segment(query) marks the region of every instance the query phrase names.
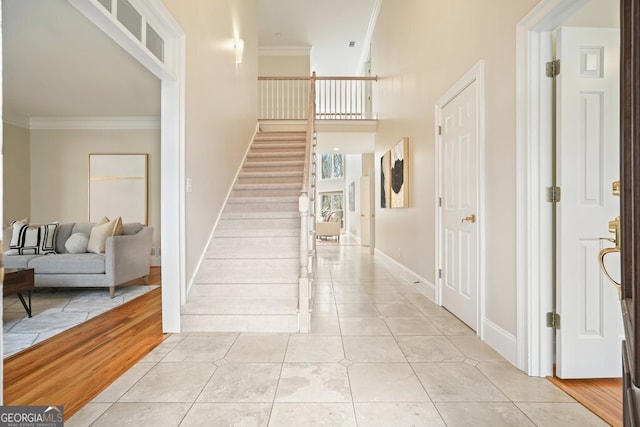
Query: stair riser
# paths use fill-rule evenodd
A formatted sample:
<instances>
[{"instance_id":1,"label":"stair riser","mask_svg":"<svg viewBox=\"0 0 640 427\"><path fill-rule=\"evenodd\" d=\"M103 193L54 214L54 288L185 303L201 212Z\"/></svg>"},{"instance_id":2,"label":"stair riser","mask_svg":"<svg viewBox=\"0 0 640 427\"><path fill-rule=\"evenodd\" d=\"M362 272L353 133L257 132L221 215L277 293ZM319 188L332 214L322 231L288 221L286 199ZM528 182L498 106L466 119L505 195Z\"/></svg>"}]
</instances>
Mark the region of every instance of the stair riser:
<instances>
[{"instance_id":1,"label":"stair riser","mask_svg":"<svg viewBox=\"0 0 640 427\"><path fill-rule=\"evenodd\" d=\"M213 298L286 298L293 297L294 299L297 294L297 284L254 284L250 285L238 284L228 285L230 284L201 284L195 283L191 289L189 294L190 298L198 299L206 297Z\"/></svg>"},{"instance_id":2,"label":"stair riser","mask_svg":"<svg viewBox=\"0 0 640 427\"><path fill-rule=\"evenodd\" d=\"M301 187L302 180L302 176L297 176L295 177L239 177L237 183L240 184L296 184L300 184Z\"/></svg>"},{"instance_id":3,"label":"stair riser","mask_svg":"<svg viewBox=\"0 0 640 427\"><path fill-rule=\"evenodd\" d=\"M246 173L265 172L269 173L278 172L303 172L303 165L285 166L279 165L279 162L273 162L273 164L267 165L261 165L257 166L249 165L245 164L242 170L242 173Z\"/></svg>"},{"instance_id":4,"label":"stair riser","mask_svg":"<svg viewBox=\"0 0 640 427\"><path fill-rule=\"evenodd\" d=\"M281 283L297 283L299 270L299 259L283 259L269 260L265 259L249 260L223 260L205 259L202 263L199 271L196 277L195 281L199 283L224 284L233 284L270 283L274 284Z\"/></svg>"},{"instance_id":5,"label":"stair riser","mask_svg":"<svg viewBox=\"0 0 640 427\"><path fill-rule=\"evenodd\" d=\"M183 332L263 332L286 333L298 331L298 320L297 315L246 316L238 315L234 316L228 315L181 315L181 327Z\"/></svg>"},{"instance_id":6,"label":"stair riser","mask_svg":"<svg viewBox=\"0 0 640 427\"><path fill-rule=\"evenodd\" d=\"M236 237L234 238L214 238L205 254L205 259L265 259L294 258L299 255L299 238L295 237L274 237L252 238Z\"/></svg>"},{"instance_id":7,"label":"stair riser","mask_svg":"<svg viewBox=\"0 0 640 427\"><path fill-rule=\"evenodd\" d=\"M261 157L270 157L268 156L281 157L286 156L296 158L298 161L300 158L304 158L305 151L303 148L299 149L279 149L267 148L269 149L261 148L254 148L252 147L249 153L252 157L256 156Z\"/></svg>"},{"instance_id":8,"label":"stair riser","mask_svg":"<svg viewBox=\"0 0 640 427\"><path fill-rule=\"evenodd\" d=\"M230 315L279 315L296 314L297 310L297 301L293 296L282 298L276 298L272 297L260 298L240 297L242 298L218 297L200 297L196 299L191 303L184 306L182 310L182 314Z\"/></svg>"},{"instance_id":9,"label":"stair riser","mask_svg":"<svg viewBox=\"0 0 640 427\"><path fill-rule=\"evenodd\" d=\"M225 220L240 219L250 220L267 219L299 219L299 212L230 212L226 211L222 213L221 219Z\"/></svg>"},{"instance_id":10,"label":"stair riser","mask_svg":"<svg viewBox=\"0 0 640 427\"><path fill-rule=\"evenodd\" d=\"M242 237L253 236L257 237L274 236L285 236L294 237L299 236L300 230L300 223L299 219L248 219L244 220L240 219L234 220L226 219L222 219L219 223L214 235L216 237Z\"/></svg>"},{"instance_id":11,"label":"stair riser","mask_svg":"<svg viewBox=\"0 0 640 427\"><path fill-rule=\"evenodd\" d=\"M280 196L285 197L289 197L300 196L300 189L233 189L231 196L234 197L242 197L261 196L278 197Z\"/></svg>"},{"instance_id":12,"label":"stair riser","mask_svg":"<svg viewBox=\"0 0 640 427\"><path fill-rule=\"evenodd\" d=\"M295 203L228 203L225 209L225 212L284 212L299 211L299 205L296 201Z\"/></svg>"}]
</instances>

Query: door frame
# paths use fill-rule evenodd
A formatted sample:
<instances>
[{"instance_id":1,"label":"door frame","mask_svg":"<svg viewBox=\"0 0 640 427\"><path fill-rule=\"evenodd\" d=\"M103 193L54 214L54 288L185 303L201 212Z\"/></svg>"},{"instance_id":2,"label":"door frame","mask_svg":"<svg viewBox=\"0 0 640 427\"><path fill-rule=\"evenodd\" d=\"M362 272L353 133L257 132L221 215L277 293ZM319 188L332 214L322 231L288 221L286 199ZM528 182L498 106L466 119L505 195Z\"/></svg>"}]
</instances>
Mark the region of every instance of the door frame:
<instances>
[{"instance_id":1,"label":"door frame","mask_svg":"<svg viewBox=\"0 0 640 427\"><path fill-rule=\"evenodd\" d=\"M485 223L484 219L485 207L485 86L484 82L485 68L484 60L480 60L438 99L435 105L435 152L436 158L435 171L436 183L435 208L436 228L435 232L436 254L435 264L437 269L442 269L443 253L443 243L441 237L443 227L441 209L439 201L443 193L442 183L443 179L442 151L441 147L442 137L438 131L438 127L442 123L442 109L472 83L477 81L477 132L478 210L477 214L478 240L477 249L478 253L477 312L477 327L476 334L485 341L484 333L485 307ZM436 284L435 295L436 303L442 307L442 291L443 281L436 270L435 277Z\"/></svg>"},{"instance_id":2,"label":"door frame","mask_svg":"<svg viewBox=\"0 0 640 427\"><path fill-rule=\"evenodd\" d=\"M162 253L161 258L163 282L162 291L162 328L165 333L181 333L180 305L186 302L186 277L185 256L186 252L185 219L185 169L185 89L186 67L186 41L184 32L176 20L161 2L153 0L130 0L139 13L163 36L165 43L165 62L161 62L152 54L132 35L97 1L69 0L72 5L161 81L161 231Z\"/></svg>"},{"instance_id":3,"label":"door frame","mask_svg":"<svg viewBox=\"0 0 640 427\"><path fill-rule=\"evenodd\" d=\"M542 0L516 27L516 167L517 173L516 201L517 219L516 227L517 253L516 278L517 290L517 367L532 376L553 376L554 353L552 329L545 326L545 313L552 310L553 297L552 282L552 261L548 256L551 246L551 229L552 225L551 204L546 201L545 188L551 186L551 163L543 159L550 159L551 155L552 109L552 81L545 76L545 62L552 60L552 46L551 33L576 11L586 4L589 0Z\"/></svg>"}]
</instances>

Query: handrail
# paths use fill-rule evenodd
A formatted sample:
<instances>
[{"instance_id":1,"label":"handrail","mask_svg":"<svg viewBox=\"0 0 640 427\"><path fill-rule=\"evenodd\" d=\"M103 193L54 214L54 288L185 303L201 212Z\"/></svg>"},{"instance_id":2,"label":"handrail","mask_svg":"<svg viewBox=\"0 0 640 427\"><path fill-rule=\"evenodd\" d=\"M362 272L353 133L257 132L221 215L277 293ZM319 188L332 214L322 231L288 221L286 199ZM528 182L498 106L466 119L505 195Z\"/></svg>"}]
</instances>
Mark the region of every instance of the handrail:
<instances>
[{"instance_id":1,"label":"handrail","mask_svg":"<svg viewBox=\"0 0 640 427\"><path fill-rule=\"evenodd\" d=\"M315 84L316 76L314 71L310 79L311 83L308 104L307 129L306 140L305 157L302 187L302 193L307 192L309 188L309 176L311 164L311 150L315 128L315 95L316 91Z\"/></svg>"},{"instance_id":2,"label":"handrail","mask_svg":"<svg viewBox=\"0 0 640 427\"><path fill-rule=\"evenodd\" d=\"M305 154L301 194L299 199L300 225L300 265L298 293L298 325L300 333L308 333L310 329L310 314L312 293L312 279L310 272L313 261L314 252L310 250L310 240L315 238L313 231L315 222L310 221L311 204L313 199L310 195L314 191L313 174L312 169L314 162L313 146L315 131L315 73L311 76L310 92L309 94Z\"/></svg>"}]
</instances>

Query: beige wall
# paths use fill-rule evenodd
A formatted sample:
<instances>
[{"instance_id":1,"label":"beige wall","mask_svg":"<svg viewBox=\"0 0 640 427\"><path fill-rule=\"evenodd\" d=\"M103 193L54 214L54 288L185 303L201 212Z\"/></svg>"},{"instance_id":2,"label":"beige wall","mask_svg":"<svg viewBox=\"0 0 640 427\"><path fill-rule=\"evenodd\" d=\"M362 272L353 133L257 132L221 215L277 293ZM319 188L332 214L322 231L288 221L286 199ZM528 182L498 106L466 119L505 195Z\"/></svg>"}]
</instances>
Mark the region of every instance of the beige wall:
<instances>
[{"instance_id":1,"label":"beige wall","mask_svg":"<svg viewBox=\"0 0 640 427\"><path fill-rule=\"evenodd\" d=\"M259 65L258 72L260 76L268 77L271 76L310 76L310 56L279 56L261 55L259 58Z\"/></svg>"},{"instance_id":2,"label":"beige wall","mask_svg":"<svg viewBox=\"0 0 640 427\"><path fill-rule=\"evenodd\" d=\"M483 2L463 0L404 0L401 7L390 1L383 2L372 42L372 73L380 76L374 93L375 110L380 115L376 140L376 165L378 169L380 156L403 136L409 137L410 166L410 209L376 209L376 248L435 284L435 189L434 106L437 100L480 59L485 59L486 83L485 223L486 227L486 312L488 319L511 334L516 335L516 204L515 53L515 29L517 22L537 4L538 0L487 0ZM403 255L398 257L398 247Z\"/></svg>"},{"instance_id":3,"label":"beige wall","mask_svg":"<svg viewBox=\"0 0 640 427\"><path fill-rule=\"evenodd\" d=\"M3 225L9 225L13 220L22 219L29 216L30 212L30 157L29 130L24 128L4 123L3 128L3 193Z\"/></svg>"},{"instance_id":4,"label":"beige wall","mask_svg":"<svg viewBox=\"0 0 640 427\"><path fill-rule=\"evenodd\" d=\"M186 33L186 154L185 165L186 177L192 180L192 192L186 194L186 281L191 281L227 195L256 127L257 57L257 0L164 0L163 2ZM232 42L235 37L243 38L244 42L244 58L242 64L236 65Z\"/></svg>"},{"instance_id":5,"label":"beige wall","mask_svg":"<svg viewBox=\"0 0 640 427\"><path fill-rule=\"evenodd\" d=\"M562 24L565 26L576 27L607 27L620 28L620 0L591 0L582 8Z\"/></svg>"},{"instance_id":6,"label":"beige wall","mask_svg":"<svg viewBox=\"0 0 640 427\"><path fill-rule=\"evenodd\" d=\"M159 246L160 234L160 130L31 130L31 200L30 221L36 223L55 221L66 222L88 222L88 154L93 153L149 153L149 223L154 229L154 246ZM5 191L8 184L5 180Z\"/></svg>"}]
</instances>

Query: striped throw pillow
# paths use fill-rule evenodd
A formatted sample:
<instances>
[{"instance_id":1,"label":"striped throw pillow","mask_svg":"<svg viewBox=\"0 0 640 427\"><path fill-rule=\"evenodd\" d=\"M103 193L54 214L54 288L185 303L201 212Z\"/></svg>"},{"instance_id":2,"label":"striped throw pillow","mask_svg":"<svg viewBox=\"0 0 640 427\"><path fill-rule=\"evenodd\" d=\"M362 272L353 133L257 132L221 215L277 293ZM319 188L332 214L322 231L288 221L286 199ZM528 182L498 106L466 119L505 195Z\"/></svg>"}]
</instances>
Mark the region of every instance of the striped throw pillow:
<instances>
[{"instance_id":1,"label":"striped throw pillow","mask_svg":"<svg viewBox=\"0 0 640 427\"><path fill-rule=\"evenodd\" d=\"M55 234L59 223L53 223L41 225L32 225L26 224L20 221L17 221L12 224L12 237L10 242L9 251L5 252L6 255L38 255L55 254Z\"/></svg>"}]
</instances>

